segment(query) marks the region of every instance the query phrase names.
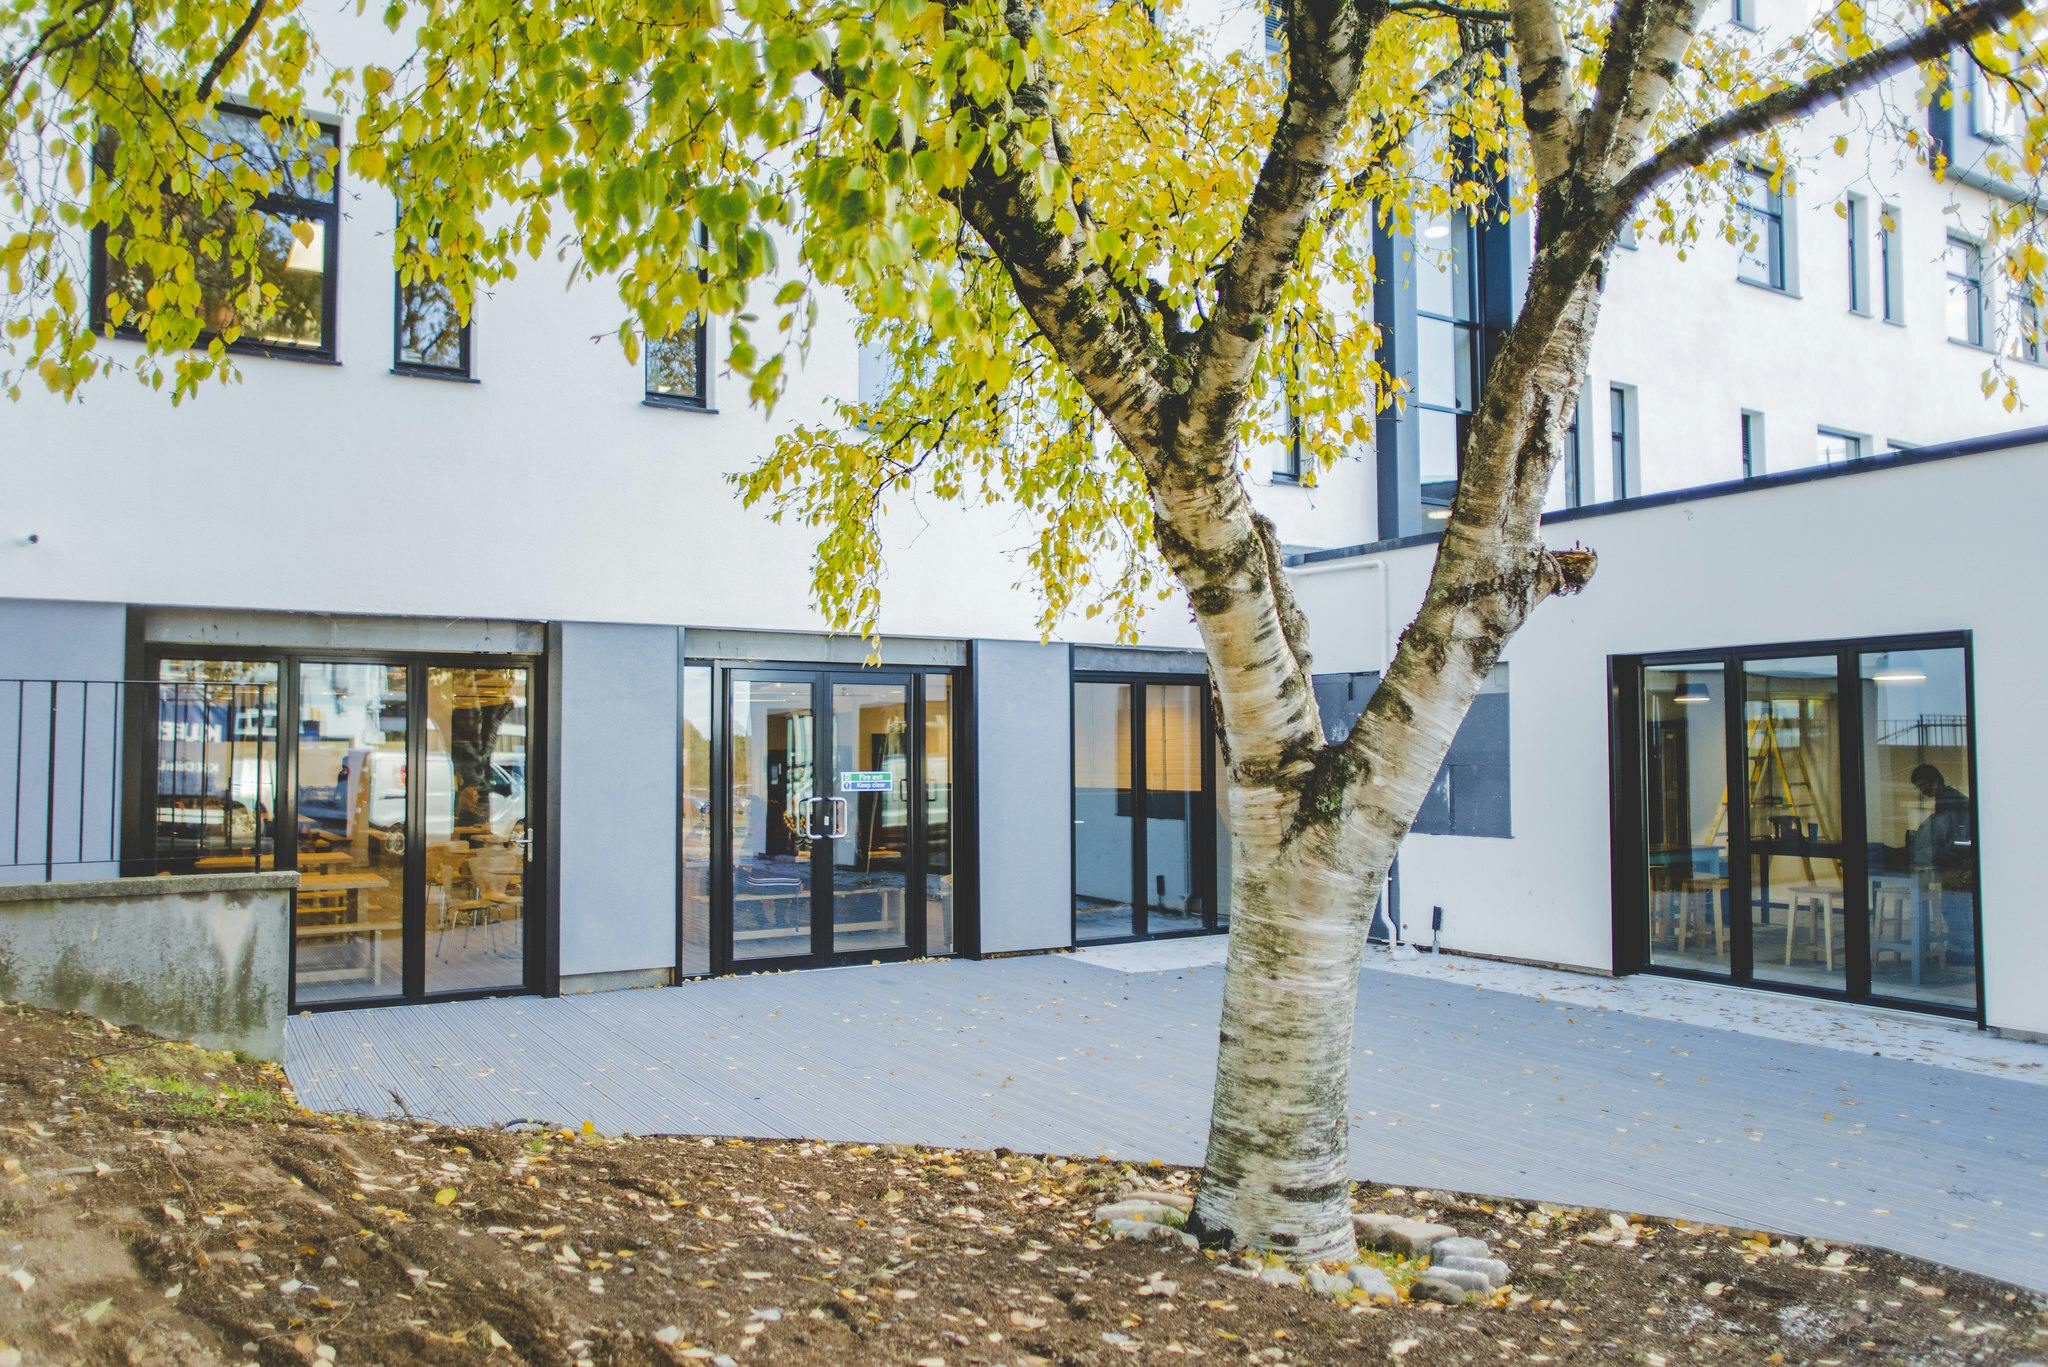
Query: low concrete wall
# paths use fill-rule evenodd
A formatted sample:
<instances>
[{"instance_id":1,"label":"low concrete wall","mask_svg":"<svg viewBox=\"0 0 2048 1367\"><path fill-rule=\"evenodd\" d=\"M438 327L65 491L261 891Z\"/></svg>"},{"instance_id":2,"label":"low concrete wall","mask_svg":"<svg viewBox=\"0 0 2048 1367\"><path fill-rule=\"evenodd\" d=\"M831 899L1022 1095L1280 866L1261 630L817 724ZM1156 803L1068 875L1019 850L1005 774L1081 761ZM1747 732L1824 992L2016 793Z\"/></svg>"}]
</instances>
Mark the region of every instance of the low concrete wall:
<instances>
[{"instance_id":1,"label":"low concrete wall","mask_svg":"<svg viewBox=\"0 0 2048 1367\"><path fill-rule=\"evenodd\" d=\"M282 1060L288 998L290 905L298 874L277 872L119 879L57 884L0 886L0 999L97 1016L214 1048L238 1050L261 1059Z\"/></svg>"}]
</instances>

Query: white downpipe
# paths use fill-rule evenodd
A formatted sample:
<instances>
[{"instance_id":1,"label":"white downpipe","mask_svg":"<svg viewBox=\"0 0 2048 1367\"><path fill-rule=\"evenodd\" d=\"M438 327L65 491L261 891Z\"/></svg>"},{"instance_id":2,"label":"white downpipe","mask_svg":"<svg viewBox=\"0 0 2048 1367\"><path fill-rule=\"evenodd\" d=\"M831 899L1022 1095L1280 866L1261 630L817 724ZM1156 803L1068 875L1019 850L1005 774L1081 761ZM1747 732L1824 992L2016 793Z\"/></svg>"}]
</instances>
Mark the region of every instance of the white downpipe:
<instances>
[{"instance_id":1,"label":"white downpipe","mask_svg":"<svg viewBox=\"0 0 2048 1367\"><path fill-rule=\"evenodd\" d=\"M1383 675L1391 662L1394 646L1394 633L1391 611L1391 585L1387 562L1382 559L1357 559L1318 562L1292 567L1288 572L1292 578L1343 571L1350 572L1368 570L1377 572L1380 589L1380 649L1375 671ZM1311 649L1315 640L1311 634ZM1311 621L1311 632L1315 624Z\"/></svg>"}]
</instances>

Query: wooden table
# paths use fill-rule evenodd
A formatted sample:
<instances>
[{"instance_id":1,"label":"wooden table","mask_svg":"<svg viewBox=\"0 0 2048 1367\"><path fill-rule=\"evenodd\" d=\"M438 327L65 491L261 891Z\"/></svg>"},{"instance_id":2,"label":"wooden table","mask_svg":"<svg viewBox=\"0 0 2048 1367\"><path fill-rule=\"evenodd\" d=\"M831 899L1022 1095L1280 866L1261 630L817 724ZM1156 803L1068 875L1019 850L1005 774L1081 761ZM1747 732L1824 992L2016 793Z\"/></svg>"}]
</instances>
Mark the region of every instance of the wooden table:
<instances>
[{"instance_id":1,"label":"wooden table","mask_svg":"<svg viewBox=\"0 0 2048 1367\"><path fill-rule=\"evenodd\" d=\"M401 916L364 916L362 892L391 886L388 879L362 870L337 873L301 873L299 893L346 893L342 908L299 908L295 920L294 937L300 942L356 937L367 939L372 984L381 983L382 963L380 944L382 935L402 931ZM298 977L303 981L320 981L361 976L359 968L345 967L333 969L299 970Z\"/></svg>"}]
</instances>

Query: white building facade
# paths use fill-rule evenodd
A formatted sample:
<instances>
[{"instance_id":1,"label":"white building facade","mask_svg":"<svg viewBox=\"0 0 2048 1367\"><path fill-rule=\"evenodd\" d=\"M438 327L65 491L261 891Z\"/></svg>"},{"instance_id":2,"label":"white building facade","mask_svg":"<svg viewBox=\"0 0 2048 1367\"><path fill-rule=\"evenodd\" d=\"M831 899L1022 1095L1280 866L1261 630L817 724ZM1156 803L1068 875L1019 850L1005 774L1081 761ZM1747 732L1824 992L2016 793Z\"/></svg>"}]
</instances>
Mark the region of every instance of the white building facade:
<instances>
[{"instance_id":1,"label":"white building facade","mask_svg":"<svg viewBox=\"0 0 2048 1367\"><path fill-rule=\"evenodd\" d=\"M1117 648L1086 623L1041 643L1013 523L1001 509L895 509L879 666L809 608L809 537L739 507L727 477L764 455L781 425L829 418L862 387L852 318L829 312L773 418L724 393L716 327L630 365L613 342L617 302L540 264L480 300L466 330L393 278L390 198L344 178L336 194L270 206L318 226L313 249L289 251L299 307L240 358L244 382L182 404L110 379L68 405L34 394L0 414L0 878L282 867L300 871L292 1002L299 1008L638 985L715 973L951 953L988 954L1225 929L1229 860L1202 660L1184 611L1155 612L1140 648ZM1648 968L1900 1002L2017 1029L2048 1030L2015 976L2048 965L2009 827L2034 800L2016 706L2038 642L2009 608L2030 576L1977 569L1983 511L2018 519L2033 467L2025 445L1903 458L1891 453L2014 424L1977 393L1989 354L2010 344L1991 271L1970 282L1942 211L1961 191L1905 167L1891 180L1759 199L1765 243L1678 255L1648 239L1619 252L1555 528L1596 542L1604 569L1584 599L1544 607L1478 705L1401 861L1406 906L1444 906L1449 946L1609 971ZM1321 473L1271 464L1256 493L1297 553L1328 720L1356 714L1421 588L1435 521L1455 487L1455 441L1528 259L1521 228L1449 220L1379 243L1383 344L1411 388L1368 449ZM1727 736L1744 734L1750 646L1835 665L1834 768L1782 725L1772 775L1802 750L1803 787L1766 813L1741 754L1721 795L1701 757L1642 836L1643 786L1607 760L1653 680L1715 686ZM1897 757L1851 759L1891 713L1848 722L1866 656L1927 655L1869 667L1962 686L1898 725L1926 727L1948 830L1938 878L1920 812L1893 780L1852 819L1854 787ZM342 18L322 38L338 61L387 56L381 24ZM1914 942L1918 977L1896 984L1900 926ZM1669 730L1660 743L1706 754L1708 732ZM1954 849L1985 830L1967 891ZM2032 361L2017 360L2027 396L2048 399ZM1711 545L1677 534L1712 521Z\"/></svg>"}]
</instances>

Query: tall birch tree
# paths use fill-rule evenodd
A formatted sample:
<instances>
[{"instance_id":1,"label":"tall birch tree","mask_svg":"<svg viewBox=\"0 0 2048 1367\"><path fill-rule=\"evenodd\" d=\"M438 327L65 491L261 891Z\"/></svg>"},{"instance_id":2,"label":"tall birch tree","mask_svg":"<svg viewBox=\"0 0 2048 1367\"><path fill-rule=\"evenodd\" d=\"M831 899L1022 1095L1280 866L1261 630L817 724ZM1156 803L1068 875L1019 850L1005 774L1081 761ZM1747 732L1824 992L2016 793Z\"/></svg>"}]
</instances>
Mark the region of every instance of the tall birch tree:
<instances>
[{"instance_id":1,"label":"tall birch tree","mask_svg":"<svg viewBox=\"0 0 2048 1367\"><path fill-rule=\"evenodd\" d=\"M1207 1242L1276 1250L1297 1261L1348 1257L1347 1069L1369 909L1462 717L1508 640L1546 598L1586 588L1596 555L1546 546L1538 517L1582 383L1617 235L1630 226L1679 249L1748 232L1730 185L1738 158L1786 183L1804 169L1786 129L1841 101L1854 101L1871 138L1937 177L1947 170L1921 111L1954 101L1957 51L2019 116L1994 169L2025 193L1991 201L1980 228L2019 300L2043 303L2037 192L2048 125L2037 12L2021 0L1838 0L1776 40L1725 29L1704 0L1287 0L1281 56L1247 50L1175 0L388 0L393 60L346 70L329 65L297 0L0 0L0 260L6 384L39 383L64 394L123 370L181 400L234 375L233 341L290 300L254 200L291 177L330 181L340 166L398 193L400 275L439 282L459 306L547 253L617 290L626 352L710 315L724 320L727 368L759 403L772 403L810 345L823 294L848 295L892 382L830 423L795 425L737 485L743 499L816 530L815 598L835 628L873 631L881 595L883 509L910 499L1007 502L1032 529L1028 562L1050 629L1069 613L1106 614L1126 636L1163 595L1187 605L1207 653L1227 766L1233 909L1212 1127L1192 1226ZM1532 219L1533 258L1520 309L1492 357L1426 593L1367 709L1346 735L1327 740L1311 686L1310 627L1291 594L1273 525L1254 509L1246 474L1266 443L1298 439L1313 474L1366 448L1377 411L1404 398L1372 328L1373 229L1453 212ZM253 158L214 117L230 93L286 152ZM324 143L305 111L315 96L355 114L343 151ZM121 278L93 283L83 244L97 232Z\"/></svg>"}]
</instances>

